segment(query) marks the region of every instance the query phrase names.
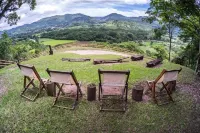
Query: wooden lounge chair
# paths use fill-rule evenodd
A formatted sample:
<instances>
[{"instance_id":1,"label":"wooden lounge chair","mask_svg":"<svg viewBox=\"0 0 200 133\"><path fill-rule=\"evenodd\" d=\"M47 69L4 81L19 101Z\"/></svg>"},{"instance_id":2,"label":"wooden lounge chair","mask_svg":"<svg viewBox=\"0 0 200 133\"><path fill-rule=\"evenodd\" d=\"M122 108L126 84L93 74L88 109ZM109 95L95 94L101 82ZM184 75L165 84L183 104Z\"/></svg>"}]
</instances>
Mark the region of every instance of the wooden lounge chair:
<instances>
[{"instance_id":1,"label":"wooden lounge chair","mask_svg":"<svg viewBox=\"0 0 200 133\"><path fill-rule=\"evenodd\" d=\"M43 89L47 89L45 87L45 82L47 81L46 79L42 79L36 70L34 66L30 66L26 65L17 64L21 71L21 72L24 76L24 89L21 94L21 96L31 101L35 101L36 99L39 95ZM35 80L38 80L39 82L39 90L34 98L32 99L24 95L25 92L29 89L30 85L33 85L31 86L36 87L36 85L34 83ZM27 85L27 81L28 79L29 83Z\"/></svg>"},{"instance_id":2,"label":"wooden lounge chair","mask_svg":"<svg viewBox=\"0 0 200 133\"><path fill-rule=\"evenodd\" d=\"M59 90L55 99L53 106L62 108L67 109L73 109L71 110L75 109L75 108L78 103L79 95L79 93L81 97L82 96L81 85L77 80L73 72L74 71L65 72L61 71L49 70L47 67L47 70L46 70L50 77L50 81L55 83L56 86ZM71 87L76 91L76 97L72 99L74 99L74 103L73 103L72 107L68 107L56 105L56 104L58 100L58 98L62 97L61 94L62 91L62 94L66 94L63 89L65 87L67 90L70 86ZM65 96L65 98L71 98L66 96Z\"/></svg>"},{"instance_id":3,"label":"wooden lounge chair","mask_svg":"<svg viewBox=\"0 0 200 133\"><path fill-rule=\"evenodd\" d=\"M154 102L158 104L156 97L156 88L157 88L156 86L160 84L162 85L162 88L160 90L161 92L164 88L166 90L168 97L169 95L169 100L172 101L173 101L173 100L171 96L171 91L168 87L169 85L175 81L175 83L178 77L178 75L182 69L181 67L179 70L171 70L169 71L164 69L161 73L155 80L151 81L147 81L147 83L150 91L151 89L152 93L152 97L154 101Z\"/></svg>"},{"instance_id":4,"label":"wooden lounge chair","mask_svg":"<svg viewBox=\"0 0 200 133\"><path fill-rule=\"evenodd\" d=\"M130 71L110 71L100 70L99 68L98 72L99 76L99 100L101 103L100 111L126 111L127 98L128 90L128 81L130 73ZM103 108L103 100L108 100L111 98L108 98L113 96L116 96L120 99L116 99L123 102L123 108L121 109L113 109Z\"/></svg>"}]
</instances>

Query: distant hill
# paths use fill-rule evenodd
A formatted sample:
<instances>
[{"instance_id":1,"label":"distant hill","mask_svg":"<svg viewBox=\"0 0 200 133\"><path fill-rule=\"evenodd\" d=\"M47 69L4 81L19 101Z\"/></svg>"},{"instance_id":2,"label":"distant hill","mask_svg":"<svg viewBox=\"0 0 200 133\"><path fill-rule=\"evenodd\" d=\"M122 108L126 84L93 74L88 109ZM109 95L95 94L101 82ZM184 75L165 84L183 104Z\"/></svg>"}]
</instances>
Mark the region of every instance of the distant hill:
<instances>
[{"instance_id":1,"label":"distant hill","mask_svg":"<svg viewBox=\"0 0 200 133\"><path fill-rule=\"evenodd\" d=\"M40 32L44 31L48 29L55 29L74 28L94 27L98 28L99 27L113 28L116 29L116 28L127 29L131 30L132 29L137 29L148 30L153 29L151 28L157 25L150 25L150 24L143 21L142 21L144 17L127 17L119 14L113 13L104 17L92 17L82 14L78 13L80 14L72 14L58 15L41 19L41 20L34 22L30 24L26 24L12 29L6 31L8 34L13 35L25 33L33 33Z\"/></svg>"}]
</instances>

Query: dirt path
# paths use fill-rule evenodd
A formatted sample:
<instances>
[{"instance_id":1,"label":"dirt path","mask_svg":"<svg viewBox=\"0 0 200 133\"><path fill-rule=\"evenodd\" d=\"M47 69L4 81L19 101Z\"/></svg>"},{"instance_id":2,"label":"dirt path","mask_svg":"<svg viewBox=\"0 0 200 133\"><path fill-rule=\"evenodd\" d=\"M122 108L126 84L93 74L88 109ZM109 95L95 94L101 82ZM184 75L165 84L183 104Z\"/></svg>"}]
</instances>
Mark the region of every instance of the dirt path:
<instances>
[{"instance_id":1,"label":"dirt path","mask_svg":"<svg viewBox=\"0 0 200 133\"><path fill-rule=\"evenodd\" d=\"M3 78L4 77L0 76L0 99L2 96L6 91L5 87L3 83Z\"/></svg>"},{"instance_id":2,"label":"dirt path","mask_svg":"<svg viewBox=\"0 0 200 133\"><path fill-rule=\"evenodd\" d=\"M117 52L110 51L98 50L75 50L71 51L65 51L65 53L73 53L81 55L106 55L110 54L113 55L117 55L124 56L125 57L130 56L130 55Z\"/></svg>"},{"instance_id":3,"label":"dirt path","mask_svg":"<svg viewBox=\"0 0 200 133\"><path fill-rule=\"evenodd\" d=\"M178 86L182 92L189 94L192 96L193 96L194 102L195 102L192 108L193 111L192 112L190 118L190 122L187 126L186 130L183 132L190 133L199 133L200 129L200 78L198 78L197 77L196 82L195 82L191 84L182 84L178 85Z\"/></svg>"}]
</instances>

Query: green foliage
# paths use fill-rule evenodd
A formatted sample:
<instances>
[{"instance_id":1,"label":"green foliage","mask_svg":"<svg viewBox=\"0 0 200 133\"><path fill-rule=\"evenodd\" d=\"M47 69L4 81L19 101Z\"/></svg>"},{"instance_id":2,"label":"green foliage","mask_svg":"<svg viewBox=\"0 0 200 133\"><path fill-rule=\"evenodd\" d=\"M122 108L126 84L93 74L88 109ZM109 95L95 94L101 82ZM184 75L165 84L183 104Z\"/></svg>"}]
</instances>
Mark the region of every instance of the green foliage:
<instances>
[{"instance_id":1,"label":"green foliage","mask_svg":"<svg viewBox=\"0 0 200 133\"><path fill-rule=\"evenodd\" d=\"M117 45L118 46L121 48L124 48L130 50L130 51L134 51L139 53L143 53L143 51L139 48L139 44L134 42L124 42Z\"/></svg>"},{"instance_id":2,"label":"green foliage","mask_svg":"<svg viewBox=\"0 0 200 133\"><path fill-rule=\"evenodd\" d=\"M12 41L8 36L6 33L3 33L0 39L0 59L8 59L9 57L10 50L9 47L12 43Z\"/></svg>"},{"instance_id":3,"label":"green foliage","mask_svg":"<svg viewBox=\"0 0 200 133\"><path fill-rule=\"evenodd\" d=\"M163 59L161 60L167 59L167 54L168 56L166 49L162 46L158 45L153 47L156 51L157 52L153 55L155 56L159 59Z\"/></svg>"},{"instance_id":4,"label":"green foliage","mask_svg":"<svg viewBox=\"0 0 200 133\"><path fill-rule=\"evenodd\" d=\"M17 22L20 18L20 15L19 17L16 11L21 8L22 5L27 4L29 5L31 10L33 10L35 8L36 4L36 0L1 0L0 3L0 19L1 21L4 17L7 20L8 24L13 25L17 24Z\"/></svg>"},{"instance_id":5,"label":"green foliage","mask_svg":"<svg viewBox=\"0 0 200 133\"><path fill-rule=\"evenodd\" d=\"M129 41L138 40L143 40L148 38L148 32L143 30L132 31L128 30L112 29L99 28L101 29L95 28L83 28L81 29L68 29L56 31L48 32L49 33L44 33L40 36L43 38L49 38L61 40L70 40L89 41L106 42L113 43L117 43Z\"/></svg>"},{"instance_id":6,"label":"green foliage","mask_svg":"<svg viewBox=\"0 0 200 133\"><path fill-rule=\"evenodd\" d=\"M162 28L155 28L154 31L154 39L159 40L161 40L161 37L166 34L167 34L167 29L164 27L160 27Z\"/></svg>"},{"instance_id":7,"label":"green foliage","mask_svg":"<svg viewBox=\"0 0 200 133\"><path fill-rule=\"evenodd\" d=\"M25 41L20 41L16 43L16 44L11 47L12 58L15 60L27 59L28 58L31 56L39 54L41 51L45 49L45 46L36 42L35 42L31 40L23 40Z\"/></svg>"},{"instance_id":8,"label":"green foliage","mask_svg":"<svg viewBox=\"0 0 200 133\"><path fill-rule=\"evenodd\" d=\"M197 48L193 45L189 45L186 47L182 47L182 48L178 53L178 54L172 61L175 63L190 67L190 68L195 69L196 61L198 57L198 53L197 55L198 51Z\"/></svg>"},{"instance_id":9,"label":"green foliage","mask_svg":"<svg viewBox=\"0 0 200 133\"><path fill-rule=\"evenodd\" d=\"M0 39L0 59L15 60L17 60L26 59L38 54L43 50L44 50L46 46L42 44L36 42L32 40L15 41L13 44L13 40L10 38L8 36L5 32Z\"/></svg>"},{"instance_id":10,"label":"green foliage","mask_svg":"<svg viewBox=\"0 0 200 133\"><path fill-rule=\"evenodd\" d=\"M146 55L150 57L153 57L154 55L154 53L149 50L146 50Z\"/></svg>"}]
</instances>

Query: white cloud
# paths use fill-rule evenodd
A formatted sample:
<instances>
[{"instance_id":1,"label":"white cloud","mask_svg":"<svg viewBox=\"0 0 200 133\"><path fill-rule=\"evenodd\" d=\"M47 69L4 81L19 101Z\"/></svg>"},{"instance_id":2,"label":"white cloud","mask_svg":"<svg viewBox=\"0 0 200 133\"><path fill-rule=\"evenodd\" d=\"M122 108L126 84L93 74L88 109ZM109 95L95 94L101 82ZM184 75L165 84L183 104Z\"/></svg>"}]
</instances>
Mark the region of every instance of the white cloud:
<instances>
[{"instance_id":1,"label":"white cloud","mask_svg":"<svg viewBox=\"0 0 200 133\"><path fill-rule=\"evenodd\" d=\"M37 5L35 9L36 10L30 11L30 10L29 6L25 4L17 11L21 18L18 23L17 25L11 27L2 20L0 22L0 31L3 30L13 28L24 24L28 24L36 21L42 18L49 17L55 15L72 14L76 13L80 13L91 16L105 16L111 13L116 13L121 14L125 16L134 17L141 16L145 16L145 11L143 10L123 10L123 11L116 8L115 9L116 4L118 6L125 4L132 5L143 4L147 4L151 0L37 0Z\"/></svg>"}]
</instances>

